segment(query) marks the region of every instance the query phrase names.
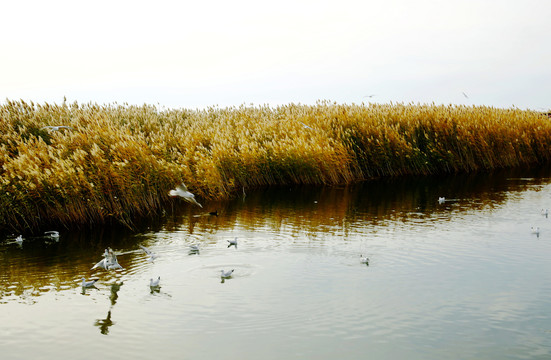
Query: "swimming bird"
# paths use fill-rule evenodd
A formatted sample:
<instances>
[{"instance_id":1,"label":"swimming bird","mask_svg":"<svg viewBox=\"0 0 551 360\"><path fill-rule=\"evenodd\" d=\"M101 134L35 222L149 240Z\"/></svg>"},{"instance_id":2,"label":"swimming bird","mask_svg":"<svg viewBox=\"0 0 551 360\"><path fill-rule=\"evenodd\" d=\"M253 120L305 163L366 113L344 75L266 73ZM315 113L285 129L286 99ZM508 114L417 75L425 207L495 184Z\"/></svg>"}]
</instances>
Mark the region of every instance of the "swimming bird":
<instances>
[{"instance_id":1,"label":"swimming bird","mask_svg":"<svg viewBox=\"0 0 551 360\"><path fill-rule=\"evenodd\" d=\"M174 189L169 191L169 196L174 197L180 197L189 202L197 205L202 208L202 205L195 200L195 196L193 193L189 192L186 185L183 182Z\"/></svg>"},{"instance_id":2,"label":"swimming bird","mask_svg":"<svg viewBox=\"0 0 551 360\"><path fill-rule=\"evenodd\" d=\"M234 269L227 271L221 270L221 277L222 279L226 279L231 277L234 271Z\"/></svg>"},{"instance_id":3,"label":"swimming bird","mask_svg":"<svg viewBox=\"0 0 551 360\"><path fill-rule=\"evenodd\" d=\"M547 209L542 209L541 212L542 215L547 217L549 213L549 210Z\"/></svg>"},{"instance_id":4,"label":"swimming bird","mask_svg":"<svg viewBox=\"0 0 551 360\"><path fill-rule=\"evenodd\" d=\"M368 257L364 257L364 256L360 254L361 259L361 263L368 265L369 265L369 261Z\"/></svg>"},{"instance_id":5,"label":"swimming bird","mask_svg":"<svg viewBox=\"0 0 551 360\"><path fill-rule=\"evenodd\" d=\"M22 245L24 239L23 239L22 235L19 235L15 240L15 242L19 244L20 245Z\"/></svg>"},{"instance_id":6,"label":"swimming bird","mask_svg":"<svg viewBox=\"0 0 551 360\"><path fill-rule=\"evenodd\" d=\"M150 281L150 286L151 288L155 288L159 287L160 283L160 276L156 279L151 278Z\"/></svg>"},{"instance_id":7,"label":"swimming bird","mask_svg":"<svg viewBox=\"0 0 551 360\"><path fill-rule=\"evenodd\" d=\"M217 211L213 211L209 212L209 215L216 216L218 216L218 211L216 210Z\"/></svg>"},{"instance_id":8,"label":"swimming bird","mask_svg":"<svg viewBox=\"0 0 551 360\"><path fill-rule=\"evenodd\" d=\"M54 131L58 131L62 129L74 130L73 129L73 127L69 126L47 126L43 127L39 130L44 130L46 129Z\"/></svg>"},{"instance_id":9,"label":"swimming bird","mask_svg":"<svg viewBox=\"0 0 551 360\"><path fill-rule=\"evenodd\" d=\"M46 231L44 234L45 236L50 237L56 239L58 239L60 236L58 231Z\"/></svg>"},{"instance_id":10,"label":"swimming bird","mask_svg":"<svg viewBox=\"0 0 551 360\"><path fill-rule=\"evenodd\" d=\"M445 202L445 197L439 197L438 200L439 204L441 204Z\"/></svg>"},{"instance_id":11,"label":"swimming bird","mask_svg":"<svg viewBox=\"0 0 551 360\"><path fill-rule=\"evenodd\" d=\"M191 245L190 246L190 252L193 253L198 253L200 249L199 246L200 245L193 244Z\"/></svg>"},{"instance_id":12,"label":"swimming bird","mask_svg":"<svg viewBox=\"0 0 551 360\"><path fill-rule=\"evenodd\" d=\"M539 235L540 231L539 227L531 227L531 232L532 234L536 234Z\"/></svg>"},{"instance_id":13,"label":"swimming bird","mask_svg":"<svg viewBox=\"0 0 551 360\"><path fill-rule=\"evenodd\" d=\"M158 256L149 249L144 246L140 245L138 246L149 256L148 260L149 262L153 262Z\"/></svg>"},{"instance_id":14,"label":"swimming bird","mask_svg":"<svg viewBox=\"0 0 551 360\"><path fill-rule=\"evenodd\" d=\"M93 287L94 285L98 280L96 279L94 279L90 281L86 281L86 280L83 276L82 281L82 287L85 288Z\"/></svg>"},{"instance_id":15,"label":"swimming bird","mask_svg":"<svg viewBox=\"0 0 551 360\"><path fill-rule=\"evenodd\" d=\"M237 248L237 237L235 237L234 240L227 240L229 244L227 247L228 247L228 248L232 246L232 245L236 247L234 248Z\"/></svg>"}]
</instances>

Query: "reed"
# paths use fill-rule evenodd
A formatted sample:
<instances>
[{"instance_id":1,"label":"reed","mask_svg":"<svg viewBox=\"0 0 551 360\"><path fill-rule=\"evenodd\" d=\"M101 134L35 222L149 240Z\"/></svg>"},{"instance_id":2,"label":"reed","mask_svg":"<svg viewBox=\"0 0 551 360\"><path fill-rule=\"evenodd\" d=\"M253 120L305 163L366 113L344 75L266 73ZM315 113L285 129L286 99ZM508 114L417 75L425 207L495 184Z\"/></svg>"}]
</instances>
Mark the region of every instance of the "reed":
<instances>
[{"instance_id":1,"label":"reed","mask_svg":"<svg viewBox=\"0 0 551 360\"><path fill-rule=\"evenodd\" d=\"M132 227L134 219L160 212L169 201L167 191L183 180L199 199L226 199L246 188L278 184L343 184L371 178L415 174L425 175L474 171L548 163L551 156L551 124L547 117L537 112L479 106L450 106L403 104L371 104L351 105L322 102L312 105L299 105L217 108L160 110L154 106L78 104L38 104L21 101L7 101L0 109L0 231L39 231L43 226L58 225L69 227L117 222ZM67 125L74 129L57 131L42 128L49 125Z\"/></svg>"}]
</instances>

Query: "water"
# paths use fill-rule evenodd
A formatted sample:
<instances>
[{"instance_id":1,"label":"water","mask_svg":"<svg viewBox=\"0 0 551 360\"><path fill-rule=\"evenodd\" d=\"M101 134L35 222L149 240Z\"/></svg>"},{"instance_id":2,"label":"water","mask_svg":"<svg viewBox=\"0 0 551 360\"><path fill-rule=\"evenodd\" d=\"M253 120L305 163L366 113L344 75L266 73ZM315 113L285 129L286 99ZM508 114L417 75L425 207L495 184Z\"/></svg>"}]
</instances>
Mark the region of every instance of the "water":
<instances>
[{"instance_id":1,"label":"water","mask_svg":"<svg viewBox=\"0 0 551 360\"><path fill-rule=\"evenodd\" d=\"M59 242L45 238L27 238L20 247L11 236L0 243L0 349L3 359L106 358L173 359L356 359L364 356L374 359L551 359L551 220L539 211L551 207L551 170L536 171L501 172L489 175L376 181L345 187L283 187L249 192L245 198L204 204L206 212L218 209L219 217L200 212L204 210L176 202L162 219L154 219L137 233L105 228L61 233ZM90 270L108 246L115 250L124 271ZM95 288L82 290L81 278L99 278ZM160 256L152 263L137 245L145 245ZM161 276L160 290L150 290L149 279ZM236 269L232 278L222 281L219 270ZM190 244L200 244L199 255L189 252ZM227 248L228 240L237 237L239 246ZM360 263L360 253L370 258L369 266ZM539 226L540 234L531 234L530 227ZM438 196L444 196L449 200L439 205Z\"/></svg>"}]
</instances>

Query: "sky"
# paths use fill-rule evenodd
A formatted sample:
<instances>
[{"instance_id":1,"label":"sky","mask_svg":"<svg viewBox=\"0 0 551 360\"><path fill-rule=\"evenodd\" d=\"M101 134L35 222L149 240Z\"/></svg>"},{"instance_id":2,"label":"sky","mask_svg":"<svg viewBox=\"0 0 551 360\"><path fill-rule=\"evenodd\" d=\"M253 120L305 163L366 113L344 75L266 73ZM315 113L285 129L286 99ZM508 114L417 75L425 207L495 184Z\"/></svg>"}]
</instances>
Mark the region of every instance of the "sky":
<instances>
[{"instance_id":1,"label":"sky","mask_svg":"<svg viewBox=\"0 0 551 360\"><path fill-rule=\"evenodd\" d=\"M360 1L288 0L272 1L250 0L154 1L98 0L91 2L68 0L19 0L2 3L0 70L0 101L20 99L40 103L62 103L65 97L69 102L108 104L154 105L169 108L194 108L298 104L312 104L324 100L345 104L376 103L422 103L483 105L504 108L514 107L542 111L551 109L551 0L398 0Z\"/></svg>"}]
</instances>

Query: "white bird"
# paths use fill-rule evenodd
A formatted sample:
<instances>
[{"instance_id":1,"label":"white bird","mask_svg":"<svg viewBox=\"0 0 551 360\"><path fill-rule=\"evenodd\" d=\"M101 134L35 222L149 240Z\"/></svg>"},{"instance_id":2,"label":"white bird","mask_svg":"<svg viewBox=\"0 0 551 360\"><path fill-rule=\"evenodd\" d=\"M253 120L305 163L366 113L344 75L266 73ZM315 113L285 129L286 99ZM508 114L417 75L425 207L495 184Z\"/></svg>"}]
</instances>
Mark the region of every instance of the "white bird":
<instances>
[{"instance_id":1,"label":"white bird","mask_svg":"<svg viewBox=\"0 0 551 360\"><path fill-rule=\"evenodd\" d=\"M439 197L438 200L439 204L441 204L445 202L445 197Z\"/></svg>"},{"instance_id":2,"label":"white bird","mask_svg":"<svg viewBox=\"0 0 551 360\"><path fill-rule=\"evenodd\" d=\"M148 260L149 262L153 262L158 256L158 255L152 252L152 251L145 247L141 245L138 246L149 256Z\"/></svg>"},{"instance_id":3,"label":"white bird","mask_svg":"<svg viewBox=\"0 0 551 360\"><path fill-rule=\"evenodd\" d=\"M199 252L200 248L199 249L199 245L193 244L191 245L190 246L190 251L193 252Z\"/></svg>"},{"instance_id":4,"label":"white bird","mask_svg":"<svg viewBox=\"0 0 551 360\"><path fill-rule=\"evenodd\" d=\"M58 231L47 231L43 234L46 236L56 239L58 239L60 236Z\"/></svg>"},{"instance_id":5,"label":"white bird","mask_svg":"<svg viewBox=\"0 0 551 360\"><path fill-rule=\"evenodd\" d=\"M232 245L236 247L237 249L237 237L235 237L234 240L227 240L229 244L228 247L228 248L232 246Z\"/></svg>"},{"instance_id":6,"label":"white bird","mask_svg":"<svg viewBox=\"0 0 551 360\"><path fill-rule=\"evenodd\" d=\"M73 127L69 126L47 126L43 127L39 130L44 130L46 129L56 131L60 131L58 130L64 129L73 130Z\"/></svg>"},{"instance_id":7,"label":"white bird","mask_svg":"<svg viewBox=\"0 0 551 360\"><path fill-rule=\"evenodd\" d=\"M106 265L107 259L108 255L109 257L109 253L108 249L105 249L104 255L103 253L104 258L93 266L91 269L92 270L96 268L100 267L104 269L107 269L107 263Z\"/></svg>"},{"instance_id":8,"label":"white bird","mask_svg":"<svg viewBox=\"0 0 551 360\"><path fill-rule=\"evenodd\" d=\"M547 209L542 209L541 212L541 214L547 217L549 213L549 210Z\"/></svg>"},{"instance_id":9,"label":"white bird","mask_svg":"<svg viewBox=\"0 0 551 360\"><path fill-rule=\"evenodd\" d=\"M368 257L364 257L363 255L360 255L361 259L361 263L368 265L369 265L369 261Z\"/></svg>"},{"instance_id":10,"label":"white bird","mask_svg":"<svg viewBox=\"0 0 551 360\"><path fill-rule=\"evenodd\" d=\"M539 235L540 231L539 227L531 227L531 232L532 234L536 234Z\"/></svg>"},{"instance_id":11,"label":"white bird","mask_svg":"<svg viewBox=\"0 0 551 360\"><path fill-rule=\"evenodd\" d=\"M94 279L90 281L86 281L86 280L83 276L82 281L82 287L85 288L92 287L97 281L97 279Z\"/></svg>"},{"instance_id":12,"label":"white bird","mask_svg":"<svg viewBox=\"0 0 551 360\"><path fill-rule=\"evenodd\" d=\"M106 248L104 254L103 253L104 258L93 266L91 269L92 270L96 268L102 268L108 270L123 269L121 265L119 264L116 256L112 250L111 248Z\"/></svg>"},{"instance_id":13,"label":"white bird","mask_svg":"<svg viewBox=\"0 0 551 360\"><path fill-rule=\"evenodd\" d=\"M234 271L234 269L230 270L227 271L221 270L221 278L223 279L230 278L232 275Z\"/></svg>"},{"instance_id":14,"label":"white bird","mask_svg":"<svg viewBox=\"0 0 551 360\"><path fill-rule=\"evenodd\" d=\"M313 128L300 121L297 122L300 122L302 124L305 129L311 129Z\"/></svg>"},{"instance_id":15,"label":"white bird","mask_svg":"<svg viewBox=\"0 0 551 360\"><path fill-rule=\"evenodd\" d=\"M150 281L150 287L154 288L159 287L160 283L160 276L156 279L151 278Z\"/></svg>"},{"instance_id":16,"label":"white bird","mask_svg":"<svg viewBox=\"0 0 551 360\"><path fill-rule=\"evenodd\" d=\"M183 183L182 183L174 189L169 191L168 195L172 197L180 197L189 202L197 205L202 208L202 205L195 200L195 196L193 193L189 192L185 184Z\"/></svg>"},{"instance_id":17,"label":"white bird","mask_svg":"<svg viewBox=\"0 0 551 360\"><path fill-rule=\"evenodd\" d=\"M15 240L15 242L19 244L20 245L22 244L24 239L23 239L22 235L19 235Z\"/></svg>"}]
</instances>

